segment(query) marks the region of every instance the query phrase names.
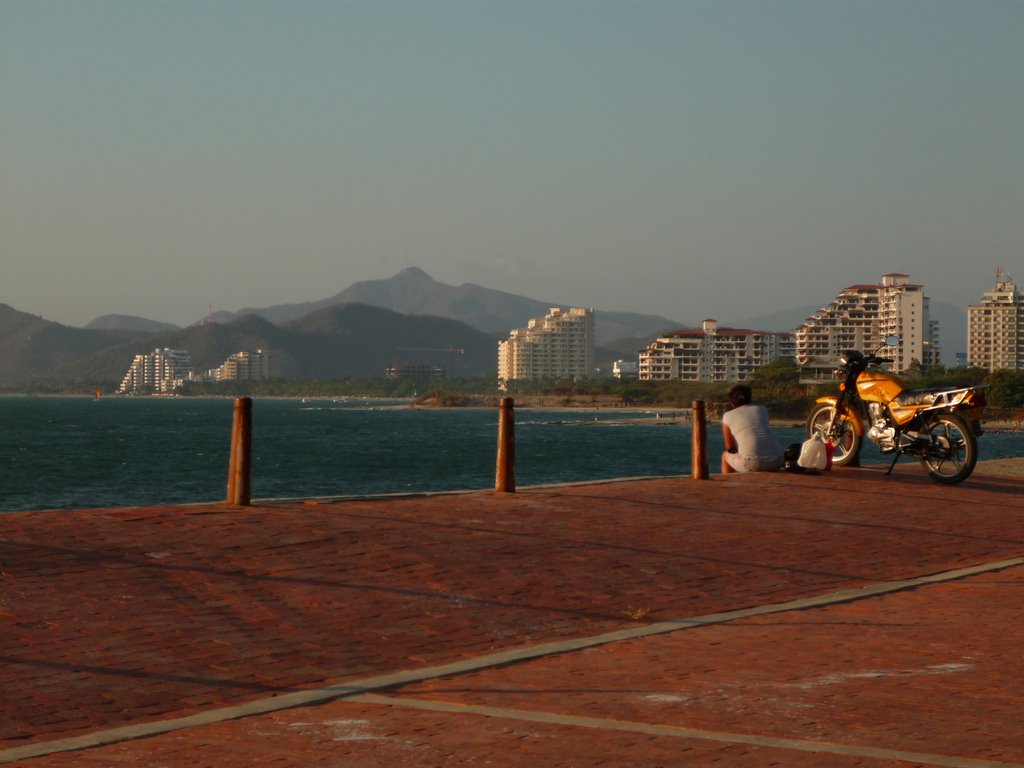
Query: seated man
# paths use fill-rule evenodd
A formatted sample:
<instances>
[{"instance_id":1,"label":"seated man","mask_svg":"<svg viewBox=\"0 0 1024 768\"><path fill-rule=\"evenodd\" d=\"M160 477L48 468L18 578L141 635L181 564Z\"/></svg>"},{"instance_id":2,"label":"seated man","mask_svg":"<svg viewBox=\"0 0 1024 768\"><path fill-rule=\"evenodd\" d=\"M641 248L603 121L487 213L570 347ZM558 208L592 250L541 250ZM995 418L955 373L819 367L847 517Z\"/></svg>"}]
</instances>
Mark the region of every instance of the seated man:
<instances>
[{"instance_id":1,"label":"seated man","mask_svg":"<svg viewBox=\"0 0 1024 768\"><path fill-rule=\"evenodd\" d=\"M735 472L774 471L780 469L784 463L782 453L769 426L768 412L763 406L752 404L752 390L746 385L736 385L729 393L732 409L723 414L722 423L725 451L722 456L721 470L724 475Z\"/></svg>"}]
</instances>

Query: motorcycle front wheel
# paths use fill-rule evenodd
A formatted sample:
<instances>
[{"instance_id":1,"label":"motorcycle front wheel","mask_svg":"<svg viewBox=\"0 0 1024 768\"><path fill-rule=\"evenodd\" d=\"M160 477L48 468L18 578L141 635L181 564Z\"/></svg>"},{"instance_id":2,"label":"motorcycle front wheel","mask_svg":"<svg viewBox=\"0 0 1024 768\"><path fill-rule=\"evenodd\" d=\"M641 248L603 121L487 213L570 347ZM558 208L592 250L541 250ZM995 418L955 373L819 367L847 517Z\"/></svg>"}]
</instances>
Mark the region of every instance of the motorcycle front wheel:
<instances>
[{"instance_id":1,"label":"motorcycle front wheel","mask_svg":"<svg viewBox=\"0 0 1024 768\"><path fill-rule=\"evenodd\" d=\"M831 440L834 446L834 450L832 462L833 466L839 466L856 465L862 445L862 436L856 433L852 419L846 414L842 414L831 435L826 434L835 410L834 406L822 404L815 407L807 418L806 429L808 439L817 433L822 437L823 441Z\"/></svg>"},{"instance_id":2,"label":"motorcycle front wheel","mask_svg":"<svg viewBox=\"0 0 1024 768\"><path fill-rule=\"evenodd\" d=\"M937 482L945 484L954 484L965 480L973 471L976 465L978 456L977 440L971 427L961 416L950 413L936 415L919 432L919 436L927 441L921 460L923 467L928 471L931 478Z\"/></svg>"}]
</instances>

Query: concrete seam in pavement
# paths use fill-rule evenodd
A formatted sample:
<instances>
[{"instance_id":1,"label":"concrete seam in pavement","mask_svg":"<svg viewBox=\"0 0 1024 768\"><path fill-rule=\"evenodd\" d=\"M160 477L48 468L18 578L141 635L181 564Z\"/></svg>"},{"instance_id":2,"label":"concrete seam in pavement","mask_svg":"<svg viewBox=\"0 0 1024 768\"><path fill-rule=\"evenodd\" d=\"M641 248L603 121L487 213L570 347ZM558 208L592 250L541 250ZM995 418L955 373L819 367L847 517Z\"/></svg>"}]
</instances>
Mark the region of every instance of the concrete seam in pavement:
<instances>
[{"instance_id":1,"label":"concrete seam in pavement","mask_svg":"<svg viewBox=\"0 0 1024 768\"><path fill-rule=\"evenodd\" d=\"M102 746L235 719L260 715L303 706L311 706L438 678L459 675L618 642L729 622L759 616L808 609L862 600L933 584L947 582L1024 565L1023 556L908 579L888 581L795 600L655 623L591 636L551 642L489 654L441 665L370 676L341 683L278 695L173 719L162 720L109 729L79 736L36 743L0 750L0 764L35 757Z\"/></svg>"},{"instance_id":2,"label":"concrete seam in pavement","mask_svg":"<svg viewBox=\"0 0 1024 768\"><path fill-rule=\"evenodd\" d=\"M466 714L539 723L591 728L743 745L905 762L949 768L1024 768L1024 764L1003 762L822 741L814 741L699 729L694 728L564 714L547 711L536 711L479 705L466 705L435 700L413 699L373 694L362 694L345 699L350 702L408 708L443 713Z\"/></svg>"},{"instance_id":3,"label":"concrete seam in pavement","mask_svg":"<svg viewBox=\"0 0 1024 768\"><path fill-rule=\"evenodd\" d=\"M390 493L353 494L290 497L265 497L251 500L253 505L264 504L272 505L285 504L320 504L340 502L428 498L470 495L488 492L488 488L470 488L466 489L427 491L402 491ZM518 491L544 490L571 487L593 486L657 480L668 480L681 479L684 475L636 475L623 477L600 478L588 480L524 485L517 486ZM199 502L193 505L208 505L214 502Z\"/></svg>"}]
</instances>

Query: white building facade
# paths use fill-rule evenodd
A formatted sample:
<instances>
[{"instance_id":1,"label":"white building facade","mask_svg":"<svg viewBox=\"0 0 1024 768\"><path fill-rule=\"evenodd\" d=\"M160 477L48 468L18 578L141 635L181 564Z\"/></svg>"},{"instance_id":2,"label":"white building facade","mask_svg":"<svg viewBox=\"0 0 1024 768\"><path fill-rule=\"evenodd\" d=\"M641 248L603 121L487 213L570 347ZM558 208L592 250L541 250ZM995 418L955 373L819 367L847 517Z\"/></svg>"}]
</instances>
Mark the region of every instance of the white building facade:
<instances>
[{"instance_id":1,"label":"white building facade","mask_svg":"<svg viewBox=\"0 0 1024 768\"><path fill-rule=\"evenodd\" d=\"M268 353L259 348L254 352L243 351L230 355L220 367L201 373L195 373L189 351L165 348L156 350L151 354L141 354L135 356L117 391L123 394L157 393L162 394L171 393L188 381L234 381L268 379L270 375L270 358Z\"/></svg>"},{"instance_id":2,"label":"white building facade","mask_svg":"<svg viewBox=\"0 0 1024 768\"><path fill-rule=\"evenodd\" d=\"M527 327L510 331L508 340L498 341L498 369L499 385L505 390L511 381L565 378L581 379L591 376L594 369L594 349L595 329L593 308L573 308L566 311L553 307L546 316L530 319Z\"/></svg>"},{"instance_id":3,"label":"white building facade","mask_svg":"<svg viewBox=\"0 0 1024 768\"><path fill-rule=\"evenodd\" d=\"M192 362L188 351L166 348L157 349L151 354L141 354L135 356L117 391L121 393L132 394L143 392L171 393L192 375Z\"/></svg>"},{"instance_id":4,"label":"white building facade","mask_svg":"<svg viewBox=\"0 0 1024 768\"><path fill-rule=\"evenodd\" d=\"M662 380L677 379L688 381L741 382L748 379L755 371L779 357L792 357L794 353L794 334L719 327L717 321L710 319L704 321L700 330L681 330L668 333L651 342L639 355L639 379L644 380Z\"/></svg>"},{"instance_id":5,"label":"white building facade","mask_svg":"<svg viewBox=\"0 0 1024 768\"><path fill-rule=\"evenodd\" d=\"M899 371L908 371L915 361L926 367L939 364L941 356L938 340L938 324L929 319L929 299L924 295L923 286L910 283L907 274L891 273L883 276L881 283L853 285L845 289L827 306L819 310L796 329L796 364L805 367L834 368L844 350L875 351L888 335L897 335L901 341L900 346L886 353L895 360L894 368Z\"/></svg>"},{"instance_id":6,"label":"white building facade","mask_svg":"<svg viewBox=\"0 0 1024 768\"><path fill-rule=\"evenodd\" d=\"M967 323L968 343L967 364L990 371L1003 370L1024 370L1024 297L1015 285L1012 279L999 268L996 273L996 284L992 290L985 292L979 304L968 307Z\"/></svg>"},{"instance_id":7,"label":"white building facade","mask_svg":"<svg viewBox=\"0 0 1024 768\"><path fill-rule=\"evenodd\" d=\"M230 355L221 366L208 372L208 378L214 381L264 380L270 378L270 354L260 348L254 352L242 351Z\"/></svg>"}]
</instances>

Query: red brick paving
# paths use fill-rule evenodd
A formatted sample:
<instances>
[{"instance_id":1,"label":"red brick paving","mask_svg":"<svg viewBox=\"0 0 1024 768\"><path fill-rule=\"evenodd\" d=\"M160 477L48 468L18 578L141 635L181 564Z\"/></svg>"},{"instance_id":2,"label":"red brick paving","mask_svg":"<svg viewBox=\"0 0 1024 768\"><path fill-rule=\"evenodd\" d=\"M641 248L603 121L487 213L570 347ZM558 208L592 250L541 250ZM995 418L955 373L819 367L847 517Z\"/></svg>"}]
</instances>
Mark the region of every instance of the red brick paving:
<instances>
[{"instance_id":1,"label":"red brick paving","mask_svg":"<svg viewBox=\"0 0 1024 768\"><path fill-rule=\"evenodd\" d=\"M0 750L132 724L151 722L390 671L420 668L505 649L635 626L628 613L652 622L770 603L1024 555L1023 482L979 477L952 489L936 485L909 466L886 478L879 470L847 470L816 477L779 474L697 480L671 479L528 490L512 495L474 494L259 506L243 511L214 506L0 514L0 616L9 629L0 638ZM870 747L1024 764L1021 680L1024 616L1021 568L852 603L770 616L631 641L404 687L389 696ZM441 713L365 702L337 701L30 761L32 765L412 765L899 765L899 761L758 746L458 713Z\"/></svg>"},{"instance_id":2,"label":"red brick paving","mask_svg":"<svg viewBox=\"0 0 1024 768\"><path fill-rule=\"evenodd\" d=\"M403 688L395 696L522 710L540 710L637 722L655 722L702 729L814 741L824 740L902 750L1024 763L1024 697L1017 682L1024 676L1024 567L881 597L867 601L770 616L625 642L532 662L524 669L491 669L466 677L435 680ZM598 686L584 687L582 681L600 681Z\"/></svg>"}]
</instances>

